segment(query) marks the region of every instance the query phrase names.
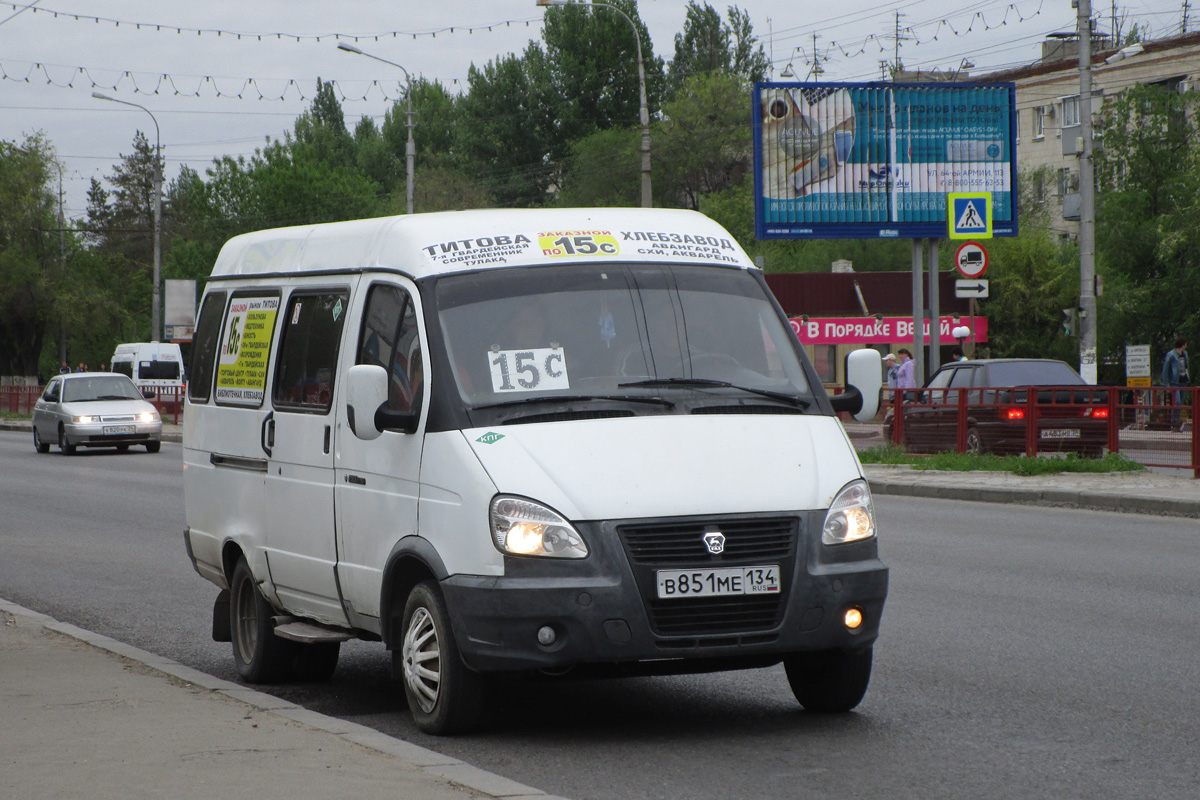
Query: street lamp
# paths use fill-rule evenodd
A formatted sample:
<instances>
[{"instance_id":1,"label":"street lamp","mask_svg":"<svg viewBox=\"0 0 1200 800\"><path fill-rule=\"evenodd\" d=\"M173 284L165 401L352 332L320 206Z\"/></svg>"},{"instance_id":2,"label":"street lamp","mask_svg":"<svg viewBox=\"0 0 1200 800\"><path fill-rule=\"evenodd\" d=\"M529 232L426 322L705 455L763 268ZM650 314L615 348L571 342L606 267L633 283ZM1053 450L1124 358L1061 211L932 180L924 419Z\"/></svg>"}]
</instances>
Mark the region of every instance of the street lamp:
<instances>
[{"instance_id":1,"label":"street lamp","mask_svg":"<svg viewBox=\"0 0 1200 800\"><path fill-rule=\"evenodd\" d=\"M155 125L156 135L154 182L153 237L153 276L151 341L158 342L162 334L161 285L161 206L162 184L161 149L161 139L159 126L153 113L139 104L115 98L99 92L92 92L94 98L126 105L141 109L150 115Z\"/></svg>"},{"instance_id":2,"label":"street lamp","mask_svg":"<svg viewBox=\"0 0 1200 800\"><path fill-rule=\"evenodd\" d=\"M642 131L641 144L641 167L642 179L641 183L642 207L647 208L652 206L650 154L651 153L649 119L640 33L634 21L621 9L608 3L598 2L571 2L571 0L537 0L537 5L542 7L571 5L609 8L622 16L633 27L637 52L637 63L640 98L640 123Z\"/></svg>"},{"instance_id":3,"label":"street lamp","mask_svg":"<svg viewBox=\"0 0 1200 800\"><path fill-rule=\"evenodd\" d=\"M414 179L415 147L413 130L414 126L412 104L412 80L410 74L402 65L363 51L356 47L345 42L338 42L338 49L367 57L398 68L404 72L406 80L407 118L406 172L407 176L406 187L406 208L409 215L414 214Z\"/></svg>"}]
</instances>

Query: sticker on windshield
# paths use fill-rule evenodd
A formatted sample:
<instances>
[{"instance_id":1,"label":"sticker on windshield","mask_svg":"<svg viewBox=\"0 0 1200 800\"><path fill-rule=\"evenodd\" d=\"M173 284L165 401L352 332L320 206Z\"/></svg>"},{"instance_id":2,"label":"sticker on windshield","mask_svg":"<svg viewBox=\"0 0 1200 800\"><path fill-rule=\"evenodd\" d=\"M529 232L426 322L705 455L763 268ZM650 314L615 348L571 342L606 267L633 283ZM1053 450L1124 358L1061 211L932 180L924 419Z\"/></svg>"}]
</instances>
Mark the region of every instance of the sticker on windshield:
<instances>
[{"instance_id":1,"label":"sticker on windshield","mask_svg":"<svg viewBox=\"0 0 1200 800\"><path fill-rule=\"evenodd\" d=\"M518 350L490 350L487 355L491 374L493 391L497 393L531 391L550 391L570 389L564 350L559 346L555 347Z\"/></svg>"}]
</instances>

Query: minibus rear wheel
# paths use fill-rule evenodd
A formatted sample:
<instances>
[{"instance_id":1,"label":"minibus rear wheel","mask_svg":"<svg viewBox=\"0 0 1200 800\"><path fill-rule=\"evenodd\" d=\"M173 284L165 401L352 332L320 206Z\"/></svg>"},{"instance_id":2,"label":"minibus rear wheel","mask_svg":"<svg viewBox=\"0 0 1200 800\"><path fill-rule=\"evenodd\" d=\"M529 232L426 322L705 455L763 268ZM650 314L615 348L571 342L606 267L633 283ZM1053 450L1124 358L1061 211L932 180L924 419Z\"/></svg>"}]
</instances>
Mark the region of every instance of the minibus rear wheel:
<instances>
[{"instance_id":1,"label":"minibus rear wheel","mask_svg":"<svg viewBox=\"0 0 1200 800\"><path fill-rule=\"evenodd\" d=\"M860 703L868 687L872 666L873 648L857 651L832 650L790 654L784 661L785 671L794 696L806 710L813 712L843 712L851 710Z\"/></svg>"},{"instance_id":2,"label":"minibus rear wheel","mask_svg":"<svg viewBox=\"0 0 1200 800\"><path fill-rule=\"evenodd\" d=\"M445 603L435 581L424 581L416 585L409 594L402 618L402 638L393 651L393 673L403 681L407 701L415 723L423 732L434 735L446 735L468 731L476 725L481 714L484 698L484 682L482 676L468 669L462 661L453 636Z\"/></svg>"},{"instance_id":3,"label":"minibus rear wheel","mask_svg":"<svg viewBox=\"0 0 1200 800\"><path fill-rule=\"evenodd\" d=\"M297 645L274 635L273 622L274 611L258 589L253 575L244 557L240 557L234 571L230 585L230 626L233 655L239 675L248 683L271 683L288 679L295 658Z\"/></svg>"}]
</instances>

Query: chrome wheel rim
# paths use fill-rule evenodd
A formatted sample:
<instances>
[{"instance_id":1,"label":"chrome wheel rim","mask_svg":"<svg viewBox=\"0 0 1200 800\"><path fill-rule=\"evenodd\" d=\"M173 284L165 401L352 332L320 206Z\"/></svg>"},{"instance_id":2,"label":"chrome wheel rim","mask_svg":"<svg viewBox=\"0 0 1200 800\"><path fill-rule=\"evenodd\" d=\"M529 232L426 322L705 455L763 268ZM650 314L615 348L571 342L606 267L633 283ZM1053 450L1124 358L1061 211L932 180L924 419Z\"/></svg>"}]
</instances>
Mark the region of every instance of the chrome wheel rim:
<instances>
[{"instance_id":1,"label":"chrome wheel rim","mask_svg":"<svg viewBox=\"0 0 1200 800\"><path fill-rule=\"evenodd\" d=\"M420 606L412 615L403 640L402 651L405 681L411 696L415 698L424 714L431 712L438 699L441 681L439 636L432 616L426 608Z\"/></svg>"}]
</instances>

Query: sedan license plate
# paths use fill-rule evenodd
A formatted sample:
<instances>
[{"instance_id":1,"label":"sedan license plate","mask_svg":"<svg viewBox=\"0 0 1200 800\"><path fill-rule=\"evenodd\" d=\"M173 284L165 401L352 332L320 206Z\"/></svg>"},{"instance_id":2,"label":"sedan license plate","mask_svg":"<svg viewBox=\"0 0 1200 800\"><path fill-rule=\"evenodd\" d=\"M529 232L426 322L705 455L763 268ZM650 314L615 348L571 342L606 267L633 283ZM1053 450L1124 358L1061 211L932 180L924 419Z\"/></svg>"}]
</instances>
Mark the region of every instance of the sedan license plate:
<instances>
[{"instance_id":1,"label":"sedan license plate","mask_svg":"<svg viewBox=\"0 0 1200 800\"><path fill-rule=\"evenodd\" d=\"M118 435L133 434L135 431L135 426L131 425L121 425L117 426L103 426L103 435Z\"/></svg>"},{"instance_id":2,"label":"sedan license plate","mask_svg":"<svg viewBox=\"0 0 1200 800\"><path fill-rule=\"evenodd\" d=\"M663 599L733 595L753 595L777 593L781 590L778 565L685 570L658 570L657 575L657 597Z\"/></svg>"},{"instance_id":3,"label":"sedan license plate","mask_svg":"<svg viewBox=\"0 0 1200 800\"><path fill-rule=\"evenodd\" d=\"M1079 429L1044 429L1040 431L1040 439L1076 439L1080 438L1080 433Z\"/></svg>"}]
</instances>

